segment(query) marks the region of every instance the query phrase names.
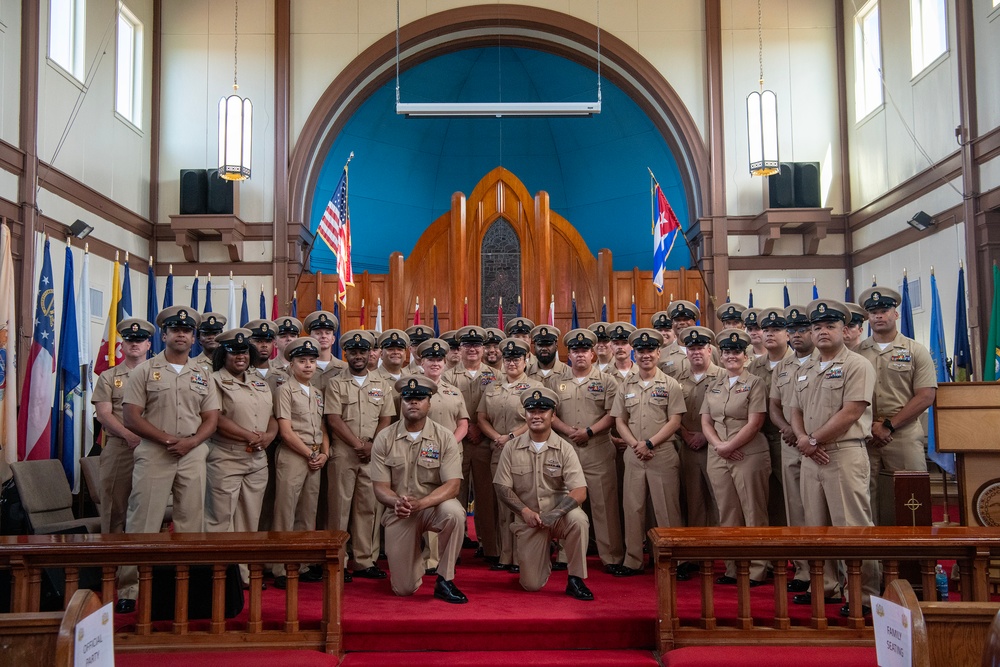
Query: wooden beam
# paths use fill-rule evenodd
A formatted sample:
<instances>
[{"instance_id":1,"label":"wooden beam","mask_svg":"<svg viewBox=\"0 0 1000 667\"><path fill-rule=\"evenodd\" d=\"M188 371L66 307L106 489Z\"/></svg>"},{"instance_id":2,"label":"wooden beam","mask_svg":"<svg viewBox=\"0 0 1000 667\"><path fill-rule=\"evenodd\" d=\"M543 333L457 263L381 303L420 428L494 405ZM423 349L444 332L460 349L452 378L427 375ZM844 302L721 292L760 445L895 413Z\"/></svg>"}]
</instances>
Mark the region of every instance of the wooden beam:
<instances>
[{"instance_id":1,"label":"wooden beam","mask_svg":"<svg viewBox=\"0 0 1000 667\"><path fill-rule=\"evenodd\" d=\"M287 277L291 274L294 262L296 271L301 271L302 263L297 256L289 256L290 241L299 235L297 231L290 230L288 222L289 210L288 170L290 155L290 133L289 129L291 73L291 33L290 0L275 0L274 7L275 42L274 75L275 82L274 95L275 146L274 193L274 219L272 233L272 256L274 285L278 289L279 301L285 303L290 296L291 284Z\"/></svg>"},{"instance_id":2,"label":"wooden beam","mask_svg":"<svg viewBox=\"0 0 1000 667\"><path fill-rule=\"evenodd\" d=\"M964 221L964 210L961 204L935 215L935 225L928 230L920 231L907 226L900 231L861 250L853 253L852 258L856 265L867 263L898 250L906 246L950 228L956 224Z\"/></svg>"},{"instance_id":3,"label":"wooden beam","mask_svg":"<svg viewBox=\"0 0 1000 667\"><path fill-rule=\"evenodd\" d=\"M37 195L38 171L38 106L40 43L40 2L21 2L20 98L19 103L19 148L24 157L19 183L20 226L22 233L19 247L21 256L20 277L20 302L17 308L21 325L16 333L18 342L17 354L20 359L28 359L31 331L31 327L24 324L32 322L34 317L33 308L35 254L34 249L35 233L38 228ZM18 367L19 387L28 364L24 363Z\"/></svg>"}]
</instances>

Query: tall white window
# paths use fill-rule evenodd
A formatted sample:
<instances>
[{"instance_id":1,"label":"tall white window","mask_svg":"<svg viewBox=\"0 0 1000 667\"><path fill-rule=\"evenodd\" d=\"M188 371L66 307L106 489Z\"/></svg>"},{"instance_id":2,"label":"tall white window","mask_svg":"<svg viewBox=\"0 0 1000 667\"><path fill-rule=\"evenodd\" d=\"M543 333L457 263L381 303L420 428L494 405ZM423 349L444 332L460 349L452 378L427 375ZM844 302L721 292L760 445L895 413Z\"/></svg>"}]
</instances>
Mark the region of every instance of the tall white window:
<instances>
[{"instance_id":1,"label":"tall white window","mask_svg":"<svg viewBox=\"0 0 1000 667\"><path fill-rule=\"evenodd\" d=\"M883 92L881 74L880 21L878 0L870 0L855 17L855 78L856 100L856 120L861 120L883 103Z\"/></svg>"},{"instance_id":2,"label":"tall white window","mask_svg":"<svg viewBox=\"0 0 1000 667\"><path fill-rule=\"evenodd\" d=\"M915 77L947 50L947 9L946 0L910 0L911 44L911 51L912 73Z\"/></svg>"},{"instance_id":3,"label":"tall white window","mask_svg":"<svg viewBox=\"0 0 1000 667\"><path fill-rule=\"evenodd\" d=\"M120 8L117 24L116 91L115 110L123 117L135 126L140 127L142 111L142 77L143 25L123 4Z\"/></svg>"},{"instance_id":4,"label":"tall white window","mask_svg":"<svg viewBox=\"0 0 1000 667\"><path fill-rule=\"evenodd\" d=\"M79 81L83 81L84 73L85 0L49 0L49 58Z\"/></svg>"}]
</instances>

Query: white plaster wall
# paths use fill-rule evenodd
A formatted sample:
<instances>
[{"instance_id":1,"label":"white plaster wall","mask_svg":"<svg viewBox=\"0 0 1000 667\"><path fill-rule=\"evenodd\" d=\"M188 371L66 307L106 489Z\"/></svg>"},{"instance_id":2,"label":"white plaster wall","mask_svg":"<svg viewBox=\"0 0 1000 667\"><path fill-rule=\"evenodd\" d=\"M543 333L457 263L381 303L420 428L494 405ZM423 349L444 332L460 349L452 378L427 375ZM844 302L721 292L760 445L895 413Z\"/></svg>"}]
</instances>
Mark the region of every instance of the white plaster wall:
<instances>
[{"instance_id":1,"label":"white plaster wall","mask_svg":"<svg viewBox=\"0 0 1000 667\"><path fill-rule=\"evenodd\" d=\"M44 189L40 189L38 193L38 207L40 212L46 216L59 221L68 226L78 219L83 219L94 227L91 238L99 239L124 252L149 258L150 250L150 244L146 239L122 229L115 223L100 217L87 210L61 198Z\"/></svg>"},{"instance_id":2,"label":"white plaster wall","mask_svg":"<svg viewBox=\"0 0 1000 667\"><path fill-rule=\"evenodd\" d=\"M1000 78L1000 7L993 8L993 0L973 0L972 5L976 68L977 97L979 132L983 133L1000 125L1000 87L996 83Z\"/></svg>"},{"instance_id":3,"label":"white plaster wall","mask_svg":"<svg viewBox=\"0 0 1000 667\"><path fill-rule=\"evenodd\" d=\"M0 197L8 200L14 202L18 201L18 192L19 180L17 176L4 170L0 170Z\"/></svg>"},{"instance_id":4,"label":"white plaster wall","mask_svg":"<svg viewBox=\"0 0 1000 667\"><path fill-rule=\"evenodd\" d=\"M927 69L913 78L911 65L909 3L901 0L883 0L880 4L881 42L884 104L865 118L857 119L855 110L854 15L863 2L845 2L845 46L847 65L848 129L851 160L851 209L856 210L958 149L953 130L959 123L958 86L956 70L954 4L949 2L949 25L948 52Z\"/></svg>"},{"instance_id":5,"label":"white plaster wall","mask_svg":"<svg viewBox=\"0 0 1000 667\"><path fill-rule=\"evenodd\" d=\"M855 251L861 250L877 242L907 229L907 220L911 219L917 212L922 210L933 217L944 211L961 203L961 179L958 178L949 183L944 183L939 187L901 208L852 233L853 247Z\"/></svg>"},{"instance_id":6,"label":"white plaster wall","mask_svg":"<svg viewBox=\"0 0 1000 667\"><path fill-rule=\"evenodd\" d=\"M234 3L230 0L172 0L163 4L163 63L161 117L159 222L166 224L179 209L179 170L186 168L218 168L218 101L232 92L234 44ZM247 222L269 222L273 220L274 126L274 8L272 0L244 0L239 4L238 93L252 100L254 111L251 179L240 185L240 217ZM320 47L309 56L318 63L326 63L326 52Z\"/></svg>"},{"instance_id":7,"label":"white plaster wall","mask_svg":"<svg viewBox=\"0 0 1000 667\"><path fill-rule=\"evenodd\" d=\"M242 285L246 281L249 320L259 319L259 301L262 288L265 295L266 313L270 317L273 298L273 282L270 276L241 276L233 275L236 310L238 315L242 304ZM212 310L226 315L229 309L229 275L211 275ZM173 305L189 305L191 301L194 276L181 276L175 275L173 281ZM209 274L203 273L199 275L198 298L198 312L206 312L205 303ZM161 307L167 276L158 274L156 278L158 299ZM285 305L279 304L280 313L289 312Z\"/></svg>"},{"instance_id":8,"label":"white plaster wall","mask_svg":"<svg viewBox=\"0 0 1000 667\"><path fill-rule=\"evenodd\" d=\"M143 58L143 112L140 127L136 127L115 114L116 1L112 0L91 0L86 7L85 72L93 72L88 86L84 86L48 59L48 2L41 2L40 31L39 131L38 151L39 157L138 214L149 216L150 113L152 64L153 0L127 0L126 5L144 25ZM75 119L73 109L79 104Z\"/></svg>"},{"instance_id":9,"label":"white plaster wall","mask_svg":"<svg viewBox=\"0 0 1000 667\"><path fill-rule=\"evenodd\" d=\"M844 272L836 269L818 269L812 270L762 271L730 271L730 288L732 300L747 305L749 290L753 290L754 308L775 307L784 307L783 289L786 279L791 304L805 305L812 300L812 288L814 279L820 295L838 300L844 300L846 284Z\"/></svg>"},{"instance_id":10,"label":"white plaster wall","mask_svg":"<svg viewBox=\"0 0 1000 667\"><path fill-rule=\"evenodd\" d=\"M20 64L21 2L17 0L0 0L0 92L0 139L17 146L19 142Z\"/></svg>"},{"instance_id":11,"label":"white plaster wall","mask_svg":"<svg viewBox=\"0 0 1000 667\"><path fill-rule=\"evenodd\" d=\"M945 230L925 236L919 241L875 260L855 267L854 276L857 287L853 293L858 296L861 291L871 285L873 276L878 283L898 290L902 283L904 268L907 273L908 282L920 277L922 309L914 311L914 338L929 347L931 302L930 283L930 271L933 266L941 300L946 344L949 357L954 345L958 267L965 255L965 224L960 224ZM967 286L970 277L966 275Z\"/></svg>"},{"instance_id":12,"label":"white plaster wall","mask_svg":"<svg viewBox=\"0 0 1000 667\"><path fill-rule=\"evenodd\" d=\"M778 98L779 156L782 161L819 162L821 166L821 187L822 205L832 207L836 214L844 210L840 185L838 110L836 75L835 15L833 3L823 1L765 0L761 14L765 88L773 90ZM759 213L766 205L766 181L749 175L746 112L746 96L759 89L758 22L756 3L740 0L722 0L722 33L726 163L727 210L732 215Z\"/></svg>"}]
</instances>

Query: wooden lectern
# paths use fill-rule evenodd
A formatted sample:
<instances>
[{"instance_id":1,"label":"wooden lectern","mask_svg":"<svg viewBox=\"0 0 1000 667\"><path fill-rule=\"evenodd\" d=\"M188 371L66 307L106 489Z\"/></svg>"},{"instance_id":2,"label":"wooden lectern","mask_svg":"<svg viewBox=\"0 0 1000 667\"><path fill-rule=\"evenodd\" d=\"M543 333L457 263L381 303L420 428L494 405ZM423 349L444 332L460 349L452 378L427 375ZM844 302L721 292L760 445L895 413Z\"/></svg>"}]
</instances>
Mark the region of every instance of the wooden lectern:
<instances>
[{"instance_id":1,"label":"wooden lectern","mask_svg":"<svg viewBox=\"0 0 1000 667\"><path fill-rule=\"evenodd\" d=\"M937 450L956 453L961 525L1000 527L1000 383L975 382L939 383L935 403L934 422Z\"/></svg>"}]
</instances>

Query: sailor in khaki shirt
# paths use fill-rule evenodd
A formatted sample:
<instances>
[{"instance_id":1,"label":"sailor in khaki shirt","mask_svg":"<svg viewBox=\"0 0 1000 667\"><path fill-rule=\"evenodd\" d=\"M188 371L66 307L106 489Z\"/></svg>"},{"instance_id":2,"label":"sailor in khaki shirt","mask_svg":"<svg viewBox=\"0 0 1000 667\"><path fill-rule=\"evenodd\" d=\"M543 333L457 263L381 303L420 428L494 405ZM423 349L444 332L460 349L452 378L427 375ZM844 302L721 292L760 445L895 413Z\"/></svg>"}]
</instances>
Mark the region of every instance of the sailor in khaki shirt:
<instances>
[{"instance_id":1,"label":"sailor in khaki shirt","mask_svg":"<svg viewBox=\"0 0 1000 667\"><path fill-rule=\"evenodd\" d=\"M708 454L707 441L703 433L700 410L708 387L720 376L725 375L725 371L711 363L711 345L715 338L714 332L704 327L690 327L679 331L680 339L687 351L687 364L676 379L682 388L686 408L679 431L681 442L678 446L683 489L687 512L685 525L691 527L718 526L719 522L718 508L712 490L707 467ZM688 578L698 565L684 567L678 566L678 575Z\"/></svg>"},{"instance_id":2,"label":"sailor in khaki shirt","mask_svg":"<svg viewBox=\"0 0 1000 667\"><path fill-rule=\"evenodd\" d=\"M566 594L579 600L590 601L595 598L584 582L587 577L586 553L589 522L580 506L587 498L586 480L578 458L572 446L553 432L551 425L559 400L555 392L543 387L535 387L520 397L528 422L528 430L503 449L493 482L499 499L516 514L511 530L516 534L518 557L521 567L519 581L524 590L537 591L547 583L552 567L548 548L553 539L561 540L568 556L568 576Z\"/></svg>"},{"instance_id":3,"label":"sailor in khaki shirt","mask_svg":"<svg viewBox=\"0 0 1000 667\"><path fill-rule=\"evenodd\" d=\"M558 342L561 336L561 332L558 328L551 325L540 325L533 328L530 335L535 351L535 362L526 368L526 374L530 377L551 388L551 379L561 374L567 365L558 359Z\"/></svg>"},{"instance_id":4,"label":"sailor in khaki shirt","mask_svg":"<svg viewBox=\"0 0 1000 667\"><path fill-rule=\"evenodd\" d=\"M391 388L403 375L405 370L403 366L406 360L406 351L410 341L405 332L397 329L390 329L378 335L376 349L380 350L382 365L373 370L369 359L369 369L373 377L383 380ZM400 402L399 394L393 388L392 392L393 404L397 414L399 414Z\"/></svg>"},{"instance_id":5,"label":"sailor in khaki shirt","mask_svg":"<svg viewBox=\"0 0 1000 667\"><path fill-rule=\"evenodd\" d=\"M658 366L666 374L677 379L685 372L688 361L685 352L680 346L671 320L668 315L667 311L659 311L651 317L651 326L663 336L664 343L660 351L660 359Z\"/></svg>"},{"instance_id":6,"label":"sailor in khaki shirt","mask_svg":"<svg viewBox=\"0 0 1000 667\"><path fill-rule=\"evenodd\" d=\"M117 328L122 341L123 361L102 373L96 383L92 399L96 409L96 415L105 430L105 443L100 456L100 494L102 513L102 533L124 533L134 465L133 450L140 442L140 437L123 426L123 408L124 388L131 371L145 361L155 329L151 323L137 318L130 318L120 323Z\"/></svg>"},{"instance_id":7,"label":"sailor in khaki shirt","mask_svg":"<svg viewBox=\"0 0 1000 667\"><path fill-rule=\"evenodd\" d=\"M344 334L340 341L348 365L346 371L329 382L324 395L326 420L333 433L332 464L327 466L328 498L328 529L350 531L353 550L354 576L381 579L387 575L375 565L378 556L377 523L378 511L369 473L372 441L379 431L387 427L395 413L391 397L391 387L370 374L367 368L368 353L375 344L375 338L370 331L354 330Z\"/></svg>"},{"instance_id":8,"label":"sailor in khaki shirt","mask_svg":"<svg viewBox=\"0 0 1000 667\"><path fill-rule=\"evenodd\" d=\"M202 348L202 352L194 358L196 362L208 376L213 372L212 362L215 351L220 346L216 339L217 335L223 332L227 323L227 317L217 312L207 312L202 315L197 332L197 339Z\"/></svg>"},{"instance_id":9,"label":"sailor in khaki shirt","mask_svg":"<svg viewBox=\"0 0 1000 667\"><path fill-rule=\"evenodd\" d=\"M324 396L310 381L317 370L316 363L319 353L319 343L313 337L303 337L287 344L282 353L288 364L290 380L279 387L274 398L274 415L277 421L281 439L276 456L275 502L272 527L274 531L302 531L315 530L322 470L330 458L330 443L324 423ZM282 563L272 565L276 588L286 588L286 566ZM313 569L300 572L300 579L318 581L323 575ZM345 569L345 582L351 579Z\"/></svg>"},{"instance_id":10,"label":"sailor in khaki shirt","mask_svg":"<svg viewBox=\"0 0 1000 667\"><path fill-rule=\"evenodd\" d=\"M309 314L303 322L304 332L319 342L320 352L317 361L317 372L313 375L312 383L321 391L325 391L330 380L340 374L347 366L344 361L335 357L333 353L333 345L339 329L339 320L331 311L319 310Z\"/></svg>"},{"instance_id":11,"label":"sailor in khaki shirt","mask_svg":"<svg viewBox=\"0 0 1000 667\"><path fill-rule=\"evenodd\" d=\"M419 589L425 569L421 549L421 536L428 531L438 534L441 551L434 597L453 603L464 603L468 600L454 584L455 564L462 546L466 514L456 499L461 477L461 451L450 430L428 418L431 395L437 391L437 384L423 375L406 375L395 384L401 395L402 419L380 432L373 443L371 473L376 499L387 508L382 520L392 589L396 595L409 596Z\"/></svg>"},{"instance_id":12,"label":"sailor in khaki shirt","mask_svg":"<svg viewBox=\"0 0 1000 667\"><path fill-rule=\"evenodd\" d=\"M132 371L126 384L123 405L124 426L142 438L134 453L133 481L126 522L126 533L155 533L160 531L170 495L173 494L173 532L202 532L204 528L204 508L206 480L207 439L215 432L220 404L216 392L212 390L210 378L189 354L199 320L198 314L185 306L175 306L160 311L156 320L165 344L165 350ZM121 575L128 588L115 610L123 613L128 606L134 609L138 585L136 569L123 567Z\"/></svg>"},{"instance_id":13,"label":"sailor in khaki shirt","mask_svg":"<svg viewBox=\"0 0 1000 667\"><path fill-rule=\"evenodd\" d=\"M611 414L615 417L618 430L630 450L625 451L625 477L623 491L626 554L620 576L629 576L642 573L644 564L643 547L647 494L651 499L657 526L682 527L683 521L680 506L680 462L674 440L686 408L682 389L677 381L663 373L657 366L662 336L653 329L637 329L628 339L636 355L635 369L621 382Z\"/></svg>"},{"instance_id":14,"label":"sailor in khaki shirt","mask_svg":"<svg viewBox=\"0 0 1000 667\"><path fill-rule=\"evenodd\" d=\"M796 446L797 439L791 426L793 393L800 368L812 357L815 350L809 319L804 306L792 305L783 310L787 334L792 353L780 362L771 372L771 385L769 397L769 418L778 429L782 439L781 454L781 477L786 520L789 526L806 526L801 490L801 455ZM808 592L810 577L808 560L794 560L795 573L793 580L788 582L787 591L795 593Z\"/></svg>"},{"instance_id":15,"label":"sailor in khaki shirt","mask_svg":"<svg viewBox=\"0 0 1000 667\"><path fill-rule=\"evenodd\" d=\"M874 397L872 405L873 415L872 430L868 450L871 467L870 491L874 521L879 522L877 485L880 471L926 471L925 433L919 419L935 400L937 383L933 360L925 347L897 331L899 314L896 309L902 297L893 290L875 286L863 291L858 303L868 311L873 335L859 344L857 352L873 364L876 376Z\"/></svg>"},{"instance_id":16,"label":"sailor in khaki shirt","mask_svg":"<svg viewBox=\"0 0 1000 667\"><path fill-rule=\"evenodd\" d=\"M747 350L750 344L749 336L742 330L731 328L719 332L716 336L726 374L718 377L707 389L701 411L703 431L709 445L708 472L720 514L720 527L768 526L767 506L768 484L771 466L767 440L761 432L767 410L767 393L762 379L746 370ZM750 565L750 586L764 584L767 561L755 560ZM726 561L726 574L715 580L720 584L737 584L735 561Z\"/></svg>"},{"instance_id":17,"label":"sailor in khaki shirt","mask_svg":"<svg viewBox=\"0 0 1000 667\"><path fill-rule=\"evenodd\" d=\"M749 364L747 368L749 372L759 377L764 382L765 396L769 398L774 369L784 360L794 355L789 347L784 310L780 308L766 308L758 311L754 320L762 334L764 345L764 354L756 358L752 356L751 348L747 348ZM768 442L771 465L768 496L768 518L770 526L783 526L788 524L784 504L782 478L782 452L784 448L779 427L767 416L761 431Z\"/></svg>"},{"instance_id":18,"label":"sailor in khaki shirt","mask_svg":"<svg viewBox=\"0 0 1000 667\"><path fill-rule=\"evenodd\" d=\"M843 331L849 312L845 305L834 300L818 299L806 306L812 325L812 335L818 354L799 369L792 401L792 424L797 440L797 446L802 455L801 486L806 526L873 526L868 491L870 467L865 443L870 434L872 419L871 401L875 383L875 370L863 357L848 350L843 343ZM878 594L878 569L876 561L862 561L862 603L870 607L870 596ZM824 597L831 602L836 599L835 589L838 584L832 565L828 561L824 578ZM845 617L849 610L846 604L840 611Z\"/></svg>"},{"instance_id":19,"label":"sailor in khaki shirt","mask_svg":"<svg viewBox=\"0 0 1000 667\"><path fill-rule=\"evenodd\" d=\"M251 332L250 342L257 352L257 360L253 369L267 385L273 397L281 385L288 381L289 374L280 350L277 357L271 358L277 348L278 332L278 323L265 319L257 319L248 322L246 326ZM276 437L272 444L265 449L267 464L267 479L261 504L260 514L257 525L257 530L266 531L271 529L273 516L275 485L275 459L280 439Z\"/></svg>"},{"instance_id":20,"label":"sailor in khaki shirt","mask_svg":"<svg viewBox=\"0 0 1000 667\"><path fill-rule=\"evenodd\" d=\"M569 350L569 356L572 366L567 366L547 384L559 397L559 404L552 428L572 445L581 463L588 489L591 522L593 526L598 552L607 572L613 574L618 573L624 556L622 527L619 512L621 506L616 469L616 447L611 443L609 431L614 421L610 413L619 384L612 375L602 372L593 366L593 348L597 341L596 335L588 329L575 329L565 335L563 341Z\"/></svg>"},{"instance_id":21,"label":"sailor in khaki shirt","mask_svg":"<svg viewBox=\"0 0 1000 667\"><path fill-rule=\"evenodd\" d=\"M414 325L405 330L409 340L409 362L403 371L407 374L421 374L419 359L417 352L417 347L423 342L435 336L433 328L423 325Z\"/></svg>"},{"instance_id":22,"label":"sailor in khaki shirt","mask_svg":"<svg viewBox=\"0 0 1000 667\"><path fill-rule=\"evenodd\" d=\"M499 563L500 543L496 528L498 512L492 487L492 448L490 439L483 436L479 426L476 412L483 394L501 375L483 361L486 331L478 326L470 325L459 330L460 360L455 367L442 372L442 381L458 388L464 400L469 418L466 436L460 441L463 447L463 479L457 499L464 507L468 507L470 483L474 489L475 501L474 525L479 544L476 554L484 557L492 564Z\"/></svg>"}]
</instances>

